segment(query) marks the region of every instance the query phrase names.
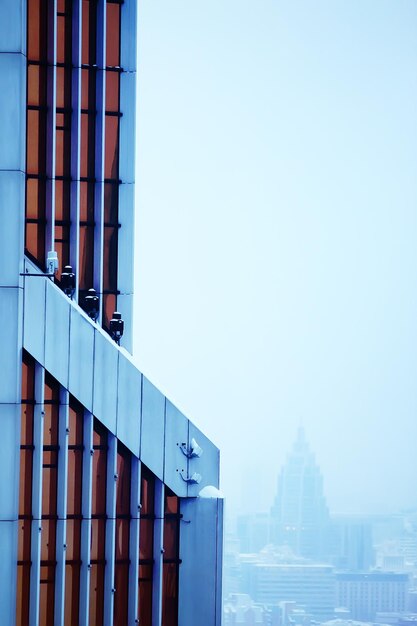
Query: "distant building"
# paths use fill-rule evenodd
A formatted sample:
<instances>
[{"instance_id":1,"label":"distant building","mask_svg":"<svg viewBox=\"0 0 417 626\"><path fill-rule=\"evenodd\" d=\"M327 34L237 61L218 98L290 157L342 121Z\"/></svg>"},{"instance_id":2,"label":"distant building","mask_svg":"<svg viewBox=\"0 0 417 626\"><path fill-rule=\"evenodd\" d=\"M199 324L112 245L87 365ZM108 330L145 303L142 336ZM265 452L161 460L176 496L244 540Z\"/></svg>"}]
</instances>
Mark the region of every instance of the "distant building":
<instances>
[{"instance_id":1,"label":"distant building","mask_svg":"<svg viewBox=\"0 0 417 626\"><path fill-rule=\"evenodd\" d=\"M280 472L277 493L271 512L272 522L272 540L276 545L288 544L297 555L316 560L322 560L327 552L329 525L329 515L323 491L323 479L319 468L305 438L304 430L300 428L292 450Z\"/></svg>"},{"instance_id":2,"label":"distant building","mask_svg":"<svg viewBox=\"0 0 417 626\"><path fill-rule=\"evenodd\" d=\"M251 553L260 551L265 546L271 542L271 518L269 513L251 513L253 514L240 515L237 519L237 533L239 541L240 551L242 553Z\"/></svg>"},{"instance_id":3,"label":"distant building","mask_svg":"<svg viewBox=\"0 0 417 626\"><path fill-rule=\"evenodd\" d=\"M407 600L407 610L414 613L417 613L417 589L410 589L408 593Z\"/></svg>"},{"instance_id":4,"label":"distant building","mask_svg":"<svg viewBox=\"0 0 417 626\"><path fill-rule=\"evenodd\" d=\"M333 568L327 565L302 564L263 564L258 562L242 564L242 571L246 573L245 579L248 586L247 590L256 602L270 606L286 601L295 602L316 620L327 620L333 616L335 591L335 582Z\"/></svg>"},{"instance_id":5,"label":"distant building","mask_svg":"<svg viewBox=\"0 0 417 626\"><path fill-rule=\"evenodd\" d=\"M266 626L269 624L268 613L262 606L255 604L250 596L246 594L237 594L232 594L225 599L223 611L223 626L241 625L250 626Z\"/></svg>"},{"instance_id":6,"label":"distant building","mask_svg":"<svg viewBox=\"0 0 417 626\"><path fill-rule=\"evenodd\" d=\"M375 626L374 624L367 622L360 621L356 621L349 619L337 618L335 619L324 623L320 626ZM382 624L381 622L381 626L389 626L389 624Z\"/></svg>"},{"instance_id":7,"label":"distant building","mask_svg":"<svg viewBox=\"0 0 417 626\"><path fill-rule=\"evenodd\" d=\"M372 541L372 526L370 522L366 520L352 516L334 516L331 522L331 531L329 534L329 553L331 556L332 564L338 569L352 571L367 571L374 565L375 559Z\"/></svg>"},{"instance_id":8,"label":"distant building","mask_svg":"<svg viewBox=\"0 0 417 626\"><path fill-rule=\"evenodd\" d=\"M402 612L406 610L409 581L408 575L403 573L393 573L376 571L368 573L336 573L336 600L338 605L346 607L350 610L352 618L356 620L374 621L377 612Z\"/></svg>"}]
</instances>

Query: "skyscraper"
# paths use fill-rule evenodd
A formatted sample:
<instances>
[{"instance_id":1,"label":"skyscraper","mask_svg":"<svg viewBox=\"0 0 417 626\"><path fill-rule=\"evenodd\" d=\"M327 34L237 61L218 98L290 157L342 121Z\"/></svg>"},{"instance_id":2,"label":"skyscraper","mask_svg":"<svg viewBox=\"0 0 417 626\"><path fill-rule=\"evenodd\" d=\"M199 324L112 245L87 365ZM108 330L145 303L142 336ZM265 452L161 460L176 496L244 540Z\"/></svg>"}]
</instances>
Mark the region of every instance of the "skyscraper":
<instances>
[{"instance_id":1,"label":"skyscraper","mask_svg":"<svg viewBox=\"0 0 417 626\"><path fill-rule=\"evenodd\" d=\"M319 468L305 438L304 430L300 426L293 448L279 474L277 494L271 511L272 523L272 539L277 545L284 544L289 545L296 555L316 560L324 559L325 553L325 537L328 529L329 519L328 511L323 491L323 479Z\"/></svg>"},{"instance_id":2,"label":"skyscraper","mask_svg":"<svg viewBox=\"0 0 417 626\"><path fill-rule=\"evenodd\" d=\"M0 111L3 126L0 135L0 471L0 619L2 626L105 625L186 626L221 624L222 501L219 497L219 451L135 366L132 360L133 238L135 171L135 131L137 0L1 0L0 11Z\"/></svg>"}]
</instances>

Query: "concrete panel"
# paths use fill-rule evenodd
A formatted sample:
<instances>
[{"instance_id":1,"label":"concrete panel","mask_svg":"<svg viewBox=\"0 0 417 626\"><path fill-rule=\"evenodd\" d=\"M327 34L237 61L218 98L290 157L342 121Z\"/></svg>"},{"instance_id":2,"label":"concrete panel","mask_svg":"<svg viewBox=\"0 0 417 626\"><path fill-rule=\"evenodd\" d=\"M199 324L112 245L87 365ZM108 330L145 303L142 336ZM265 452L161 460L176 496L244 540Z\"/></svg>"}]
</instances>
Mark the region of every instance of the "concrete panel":
<instances>
[{"instance_id":1,"label":"concrete panel","mask_svg":"<svg viewBox=\"0 0 417 626\"><path fill-rule=\"evenodd\" d=\"M0 55L0 118L2 122L2 131L0 135L0 170L18 170L25 171L25 98L26 70L25 58L22 54L4 53Z\"/></svg>"},{"instance_id":2,"label":"concrete panel","mask_svg":"<svg viewBox=\"0 0 417 626\"><path fill-rule=\"evenodd\" d=\"M180 523L180 557L182 563L179 569L179 625L184 626L195 626L195 616L198 615L198 626L221 626L221 586L222 536L223 500L198 498L181 500L181 512L184 520L190 523Z\"/></svg>"},{"instance_id":3,"label":"concrete panel","mask_svg":"<svg viewBox=\"0 0 417 626\"><path fill-rule=\"evenodd\" d=\"M25 177L23 173L17 171L11 172L0 171L0 222L2 226L0 230L0 286L17 286L22 283L22 279L19 275L23 270L23 262L22 251L24 247L24 225L25 203Z\"/></svg>"},{"instance_id":4,"label":"concrete panel","mask_svg":"<svg viewBox=\"0 0 417 626\"><path fill-rule=\"evenodd\" d=\"M117 438L121 440L137 457L139 456L141 421L141 401L142 375L125 354L120 350L119 355L118 399L117 404Z\"/></svg>"},{"instance_id":5,"label":"concrete panel","mask_svg":"<svg viewBox=\"0 0 417 626\"><path fill-rule=\"evenodd\" d=\"M130 353L132 353L132 330L133 308L133 295L118 295L117 300L117 304L118 310L121 314L124 321L124 334L121 340L121 346L126 349Z\"/></svg>"},{"instance_id":6,"label":"concrete panel","mask_svg":"<svg viewBox=\"0 0 417 626\"><path fill-rule=\"evenodd\" d=\"M17 551L17 522L0 521L0 582L1 580L0 591L1 623L5 626L14 626L16 617L16 573Z\"/></svg>"},{"instance_id":7,"label":"concrete panel","mask_svg":"<svg viewBox=\"0 0 417 626\"><path fill-rule=\"evenodd\" d=\"M163 480L164 444L165 420L165 398L161 392L143 375L142 400L142 422L141 445L141 461L161 480Z\"/></svg>"},{"instance_id":8,"label":"concrete panel","mask_svg":"<svg viewBox=\"0 0 417 626\"><path fill-rule=\"evenodd\" d=\"M137 0L125 0L122 6L121 19L121 65L125 71L132 72L136 70L137 60L137 33L138 27Z\"/></svg>"},{"instance_id":9,"label":"concrete panel","mask_svg":"<svg viewBox=\"0 0 417 626\"><path fill-rule=\"evenodd\" d=\"M70 311L71 307L69 298L50 281L47 281L46 290L46 311L45 334L45 368L64 386L68 389L69 347L70 319Z\"/></svg>"},{"instance_id":10,"label":"concrete panel","mask_svg":"<svg viewBox=\"0 0 417 626\"><path fill-rule=\"evenodd\" d=\"M119 162L119 177L123 183L133 183L135 179L135 159L136 145L135 138L136 128L135 124L136 120L136 109L135 105L136 91L136 73L126 72L122 72L120 78L120 109L123 115L120 119L120 130L119 139L120 143Z\"/></svg>"},{"instance_id":11,"label":"concrete panel","mask_svg":"<svg viewBox=\"0 0 417 626\"><path fill-rule=\"evenodd\" d=\"M183 497L187 496L188 460L181 450L182 444L188 445L188 419L167 399L166 404L165 435L165 447L164 483L173 490L176 495Z\"/></svg>"},{"instance_id":12,"label":"concrete panel","mask_svg":"<svg viewBox=\"0 0 417 626\"><path fill-rule=\"evenodd\" d=\"M70 323L70 344L69 367L69 385L68 390L72 394L82 403L87 410L92 411L93 385L93 367L92 367L94 347L94 325L83 315L79 309L74 306L71 308Z\"/></svg>"},{"instance_id":13,"label":"concrete panel","mask_svg":"<svg viewBox=\"0 0 417 626\"><path fill-rule=\"evenodd\" d=\"M10 288L0 287L0 318L2 322L0 333L1 342L0 363L0 403L14 403L20 401L20 380L21 358L20 347L21 341L20 322L21 316L19 299L22 295L22 291L18 288Z\"/></svg>"},{"instance_id":14,"label":"concrete panel","mask_svg":"<svg viewBox=\"0 0 417 626\"><path fill-rule=\"evenodd\" d=\"M46 298L46 279L39 277L32 277L30 276L24 279L24 319L23 344L25 348L39 363L44 364L45 354L45 320ZM32 271L31 266L27 266L28 272Z\"/></svg>"},{"instance_id":15,"label":"concrete panel","mask_svg":"<svg viewBox=\"0 0 417 626\"><path fill-rule=\"evenodd\" d=\"M121 226L118 234L119 238L118 243L118 289L123 294L133 294L134 257L133 253L134 245L134 228L135 192L135 185L131 183L129 184L121 184L119 187L119 222Z\"/></svg>"},{"instance_id":16,"label":"concrete panel","mask_svg":"<svg viewBox=\"0 0 417 626\"><path fill-rule=\"evenodd\" d=\"M0 52L25 52L26 46L26 42L24 18L24 8L26 3L21 0L2 0L0 4Z\"/></svg>"},{"instance_id":17,"label":"concrete panel","mask_svg":"<svg viewBox=\"0 0 417 626\"><path fill-rule=\"evenodd\" d=\"M219 488L219 464L220 456L218 448L193 424L189 421L189 435L188 446L192 445L190 441L194 438L197 443L203 450L201 457L193 457L189 459L188 471L191 476L195 471L203 477L199 484L189 484L188 493L188 497L196 497L203 487L210 485Z\"/></svg>"},{"instance_id":18,"label":"concrete panel","mask_svg":"<svg viewBox=\"0 0 417 626\"><path fill-rule=\"evenodd\" d=\"M0 520L17 520L18 514L19 474L19 462L20 456L19 452L20 440L20 405L14 404L0 404L0 427L1 431L0 444Z\"/></svg>"},{"instance_id":19,"label":"concrete panel","mask_svg":"<svg viewBox=\"0 0 417 626\"><path fill-rule=\"evenodd\" d=\"M98 327L95 331L94 375L93 408L94 415L115 435L116 431L117 401L118 359L118 351L114 343Z\"/></svg>"}]
</instances>

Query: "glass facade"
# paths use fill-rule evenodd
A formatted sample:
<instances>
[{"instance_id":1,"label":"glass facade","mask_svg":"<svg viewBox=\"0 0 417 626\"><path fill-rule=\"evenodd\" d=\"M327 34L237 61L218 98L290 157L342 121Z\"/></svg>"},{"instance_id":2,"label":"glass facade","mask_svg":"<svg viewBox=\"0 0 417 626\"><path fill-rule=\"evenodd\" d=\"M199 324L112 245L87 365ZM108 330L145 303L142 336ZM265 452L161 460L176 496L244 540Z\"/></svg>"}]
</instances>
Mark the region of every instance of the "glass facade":
<instances>
[{"instance_id":1,"label":"glass facade","mask_svg":"<svg viewBox=\"0 0 417 626\"><path fill-rule=\"evenodd\" d=\"M34 387L35 373L35 361L28 353L24 352L22 366L21 432L20 453L20 477L19 500L18 543L17 584L17 601L16 626L22 626L29 623L29 595L31 560L32 495L33 456L34 442L34 415L35 393Z\"/></svg>"},{"instance_id":2,"label":"glass facade","mask_svg":"<svg viewBox=\"0 0 417 626\"><path fill-rule=\"evenodd\" d=\"M0 383L0 416L3 428L0 459L0 545L2 580L0 587L0 623L21 626L89 626L139 624L150 626L194 626L193 605L184 619L181 594L190 594L199 606L214 595L200 592L198 577L213 586L213 576L203 577L201 566L194 572L186 555L195 556L195 530L208 528L208 507L196 505L201 486L188 477L195 467L207 475L202 486L219 481L216 447L202 461L184 456L190 423L139 371L130 357L103 332L117 307L125 321L123 347L130 349L133 254L136 57L137 0L16 0L4 26L19 49L1 53L0 76L4 79L12 77L14 87L3 94L7 141L17 138L5 161L16 169L3 169L8 240L3 252L6 269L1 300L8 324L3 324L4 367ZM96 323L81 312L85 291L92 287L98 292L101 313ZM47 252L56 250L60 268L54 278L45 277ZM59 283L64 265L71 264L77 281L71 302L72 281ZM216 607L210 607L210 625L217 626ZM180 509L187 511L187 523L182 525ZM218 513L210 501L211 522ZM212 557L207 568L218 567Z\"/></svg>"},{"instance_id":3,"label":"glass facade","mask_svg":"<svg viewBox=\"0 0 417 626\"><path fill-rule=\"evenodd\" d=\"M180 559L179 558L179 542L180 504L179 499L170 489L165 488L163 544L164 544L163 570L162 623L166 626L178 626L178 579Z\"/></svg>"},{"instance_id":4,"label":"glass facade","mask_svg":"<svg viewBox=\"0 0 417 626\"><path fill-rule=\"evenodd\" d=\"M55 279L58 285L65 265L70 264L78 274L78 302L84 308L86 292L93 287L101 297L101 318L103 327L108 331L113 312L117 310L118 282L119 193L119 140L121 112L120 107L120 76L123 71L120 58L122 1L82 0L80 17L72 0L58 0L55 14L51 17L49 4L40 0L28 0L27 128L26 161L26 219L25 252L44 271L48 249L53 247L57 253L59 266ZM79 43L81 47L81 58L77 57ZM71 241L77 241L79 245L71 245Z\"/></svg>"},{"instance_id":5,"label":"glass facade","mask_svg":"<svg viewBox=\"0 0 417 626\"><path fill-rule=\"evenodd\" d=\"M24 350L22 364L22 392L19 511L19 539L18 544L16 626L30 625L30 587L33 582L31 575L34 556L39 559L39 624L46 626L54 623L56 598L61 595L64 603L64 622L66 626L75 626L80 623L81 595L88 597L88 617L90 626L101 626L105 620L105 581L109 571L114 571L111 588L114 595L113 626L124 626L128 623L130 592L136 587L136 615L142 625L153 626L153 597L155 592L155 570L156 476L141 463L139 498L135 508L139 511L139 543L136 557L138 578L133 581L131 564L132 502L133 464L140 462L120 441L116 441L116 474L109 473L109 438L115 437L28 354ZM162 586L159 591L162 607L162 626L178 626L178 595L180 499L166 486L164 492L163 546L161 550ZM33 525L38 523L34 515L36 505L33 501L36 479L33 473L33 457L37 448L34 433L34 408L37 403L41 411L43 426L38 436L41 443L41 512L40 553L33 552L31 544ZM108 539L108 492L115 488L114 567L106 560L106 543ZM82 526L85 522L90 524L90 537L87 588L83 587L81 572L82 562ZM90 420L92 425L91 473L89 484L83 479L86 423ZM57 526L65 520L64 573L58 584L57 569L59 544ZM60 438L61 420L66 420L64 456L60 455L61 442ZM58 504L61 488L66 490L64 515L60 518ZM35 389L40 380L44 380L42 402L36 401ZM83 516L83 501L87 496L92 518L86 521ZM68 404L62 404L62 397L68 397Z\"/></svg>"},{"instance_id":6,"label":"glass facade","mask_svg":"<svg viewBox=\"0 0 417 626\"><path fill-rule=\"evenodd\" d=\"M139 569L139 614L141 621L144 626L152 626L152 595L154 560L154 532L155 510L155 478L151 472L144 466L142 466L141 481L141 499Z\"/></svg>"},{"instance_id":7,"label":"glass facade","mask_svg":"<svg viewBox=\"0 0 417 626\"><path fill-rule=\"evenodd\" d=\"M29 0L27 10L27 21L28 25L27 34L27 119L26 160L26 220L25 243L26 252L43 270L45 265L46 231L46 182L47 176L46 157L47 135L47 82L48 38L48 24L47 3L40 0Z\"/></svg>"}]
</instances>

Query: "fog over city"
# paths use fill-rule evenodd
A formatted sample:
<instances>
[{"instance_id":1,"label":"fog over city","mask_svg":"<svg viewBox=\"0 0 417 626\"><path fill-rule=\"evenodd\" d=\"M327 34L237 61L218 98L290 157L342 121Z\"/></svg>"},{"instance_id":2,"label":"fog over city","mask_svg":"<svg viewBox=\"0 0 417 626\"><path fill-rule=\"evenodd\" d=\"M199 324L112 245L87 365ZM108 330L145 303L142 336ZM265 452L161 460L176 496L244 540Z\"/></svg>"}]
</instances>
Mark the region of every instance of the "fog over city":
<instances>
[{"instance_id":1,"label":"fog over city","mask_svg":"<svg viewBox=\"0 0 417 626\"><path fill-rule=\"evenodd\" d=\"M228 514L269 511L274 501L279 472L302 424L324 481L324 491L330 511L368 514L416 508L417 372L417 5L416 0L243 0L179 1L144 0L140 3L139 56L138 200L136 278L136 359L143 372L221 448L222 487Z\"/></svg>"}]
</instances>

